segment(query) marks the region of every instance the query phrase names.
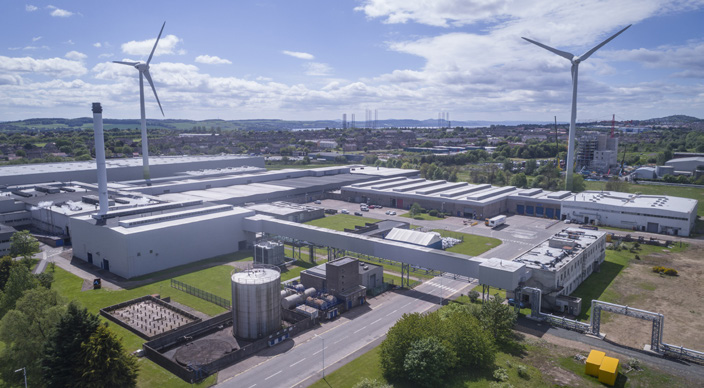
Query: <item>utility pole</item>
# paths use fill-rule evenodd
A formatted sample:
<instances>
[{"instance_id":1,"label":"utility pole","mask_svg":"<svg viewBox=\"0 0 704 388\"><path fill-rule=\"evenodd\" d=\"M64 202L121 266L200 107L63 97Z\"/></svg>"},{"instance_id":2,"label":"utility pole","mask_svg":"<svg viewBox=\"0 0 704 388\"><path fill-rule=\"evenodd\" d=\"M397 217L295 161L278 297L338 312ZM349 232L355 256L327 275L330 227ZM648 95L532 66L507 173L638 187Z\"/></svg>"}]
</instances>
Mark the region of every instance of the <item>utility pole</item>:
<instances>
[{"instance_id":1,"label":"utility pole","mask_svg":"<svg viewBox=\"0 0 704 388\"><path fill-rule=\"evenodd\" d=\"M324 349L325 349L324 342L324 338L320 338L322 339L322 351L323 363L322 374L323 380L325 377L325 361L324 363L325 358Z\"/></svg>"},{"instance_id":2,"label":"utility pole","mask_svg":"<svg viewBox=\"0 0 704 388\"><path fill-rule=\"evenodd\" d=\"M26 371L26 367L22 367L22 368L15 370L15 373L17 373L21 371L23 372L24 380L24 382L25 388L27 388L27 382Z\"/></svg>"}]
</instances>

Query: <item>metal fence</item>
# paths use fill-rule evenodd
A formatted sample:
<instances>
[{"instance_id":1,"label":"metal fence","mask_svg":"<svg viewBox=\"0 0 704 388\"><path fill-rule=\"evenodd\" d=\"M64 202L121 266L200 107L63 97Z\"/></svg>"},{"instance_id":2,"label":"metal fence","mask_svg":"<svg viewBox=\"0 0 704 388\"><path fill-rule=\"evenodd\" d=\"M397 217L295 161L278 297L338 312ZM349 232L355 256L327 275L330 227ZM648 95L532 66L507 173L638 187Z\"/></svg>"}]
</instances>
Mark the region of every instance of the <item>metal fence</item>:
<instances>
[{"instance_id":1,"label":"metal fence","mask_svg":"<svg viewBox=\"0 0 704 388\"><path fill-rule=\"evenodd\" d=\"M667 355L671 357L687 359L696 361L700 362L704 361L704 352L694 350L685 348L680 346L676 346L664 343L661 343L661 350Z\"/></svg>"},{"instance_id":2,"label":"metal fence","mask_svg":"<svg viewBox=\"0 0 704 388\"><path fill-rule=\"evenodd\" d=\"M170 279L171 287L187 293L227 309L232 310L231 302L228 300L215 295L192 286L176 280L174 279Z\"/></svg>"}]
</instances>

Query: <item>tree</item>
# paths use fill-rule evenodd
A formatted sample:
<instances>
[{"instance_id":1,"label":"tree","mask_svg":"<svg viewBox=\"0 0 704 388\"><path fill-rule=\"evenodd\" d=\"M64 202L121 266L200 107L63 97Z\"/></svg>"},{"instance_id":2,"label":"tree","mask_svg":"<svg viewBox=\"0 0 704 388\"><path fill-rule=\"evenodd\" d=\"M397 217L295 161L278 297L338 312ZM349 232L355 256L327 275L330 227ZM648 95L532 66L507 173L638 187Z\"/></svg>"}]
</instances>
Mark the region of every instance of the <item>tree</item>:
<instances>
[{"instance_id":1,"label":"tree","mask_svg":"<svg viewBox=\"0 0 704 388\"><path fill-rule=\"evenodd\" d=\"M10 255L14 257L21 256L25 258L29 258L36 253L40 252L38 240L32 236L29 231L19 231L14 233L10 239L11 243L10 248Z\"/></svg>"},{"instance_id":2,"label":"tree","mask_svg":"<svg viewBox=\"0 0 704 388\"><path fill-rule=\"evenodd\" d=\"M79 307L76 303L72 302L68 306L65 312L57 323L51 335L44 344L42 368L44 379L50 387L70 387L80 379L82 371L80 368L82 364L76 362L75 358L81 351L81 344L88 341L100 324L98 316L90 313L84 308Z\"/></svg>"},{"instance_id":3,"label":"tree","mask_svg":"<svg viewBox=\"0 0 704 388\"><path fill-rule=\"evenodd\" d=\"M106 325L99 325L91 335L88 341L81 344L81 349L78 366L78 373L71 382L73 386L81 388L110 387L120 388L125 387L136 387L138 371L137 359L132 355L126 353L120 340Z\"/></svg>"},{"instance_id":4,"label":"tree","mask_svg":"<svg viewBox=\"0 0 704 388\"><path fill-rule=\"evenodd\" d=\"M380 355L380 362L382 371L387 378L396 379L402 379L406 377L406 373L403 367L406 355L414 342L422 338L432 335L434 331L429 327L433 325L428 318L428 315L422 315L418 313L412 314L404 314L400 320L392 327L388 331L386 338L381 344Z\"/></svg>"},{"instance_id":5,"label":"tree","mask_svg":"<svg viewBox=\"0 0 704 388\"><path fill-rule=\"evenodd\" d=\"M8 279L9 279L10 273L11 268L17 264L10 256L3 256L0 260L0 291L4 289Z\"/></svg>"},{"instance_id":6,"label":"tree","mask_svg":"<svg viewBox=\"0 0 704 388\"><path fill-rule=\"evenodd\" d=\"M479 313L479 318L484 329L490 332L492 336L497 343L505 343L510 342L512 334L512 329L515 323L517 316L514 310L509 306L503 304L498 294L483 303Z\"/></svg>"},{"instance_id":7,"label":"tree","mask_svg":"<svg viewBox=\"0 0 704 388\"><path fill-rule=\"evenodd\" d=\"M493 338L490 333L484 330L481 324L474 314L475 309L454 309L447 317L444 321L444 331L451 334L450 340L452 341L452 347L457 357L457 366L462 367L481 368L493 365L495 359L496 351Z\"/></svg>"},{"instance_id":8,"label":"tree","mask_svg":"<svg viewBox=\"0 0 704 388\"><path fill-rule=\"evenodd\" d=\"M409 213L411 217L414 217L422 213L422 207L417 203L413 203L410 209Z\"/></svg>"},{"instance_id":9,"label":"tree","mask_svg":"<svg viewBox=\"0 0 704 388\"><path fill-rule=\"evenodd\" d=\"M41 368L42 348L53 327L60 318L64 308L65 302L56 291L43 288L37 288L25 292L23 296L16 302L16 307L8 312L0 322L0 339L6 346L0 353L0 379L7 383L19 386L22 375L13 372L20 367L26 367L26 372L29 380L33 386L41 386L40 382L42 377Z\"/></svg>"},{"instance_id":10,"label":"tree","mask_svg":"<svg viewBox=\"0 0 704 388\"><path fill-rule=\"evenodd\" d=\"M525 174L528 175L532 175L537 169L537 163L535 159L531 159L526 162Z\"/></svg>"},{"instance_id":11,"label":"tree","mask_svg":"<svg viewBox=\"0 0 704 388\"><path fill-rule=\"evenodd\" d=\"M573 184L572 191L576 193L584 191L586 189L586 185L584 179L584 177L580 174L573 174Z\"/></svg>"},{"instance_id":12,"label":"tree","mask_svg":"<svg viewBox=\"0 0 704 388\"><path fill-rule=\"evenodd\" d=\"M527 186L527 178L525 174L521 172L516 174L512 176L510 183L511 186L520 187L518 188L523 188Z\"/></svg>"},{"instance_id":13,"label":"tree","mask_svg":"<svg viewBox=\"0 0 704 388\"><path fill-rule=\"evenodd\" d=\"M0 299L0 319L9 311L15 309L16 304L26 291L37 287L37 282L27 267L23 265L15 265L9 270L11 271Z\"/></svg>"},{"instance_id":14,"label":"tree","mask_svg":"<svg viewBox=\"0 0 704 388\"><path fill-rule=\"evenodd\" d=\"M403 368L409 379L425 387L431 387L435 385L441 385L443 379L448 372L453 369L456 357L452 350L435 337L429 337L415 341L411 346L409 351L404 359Z\"/></svg>"}]
</instances>

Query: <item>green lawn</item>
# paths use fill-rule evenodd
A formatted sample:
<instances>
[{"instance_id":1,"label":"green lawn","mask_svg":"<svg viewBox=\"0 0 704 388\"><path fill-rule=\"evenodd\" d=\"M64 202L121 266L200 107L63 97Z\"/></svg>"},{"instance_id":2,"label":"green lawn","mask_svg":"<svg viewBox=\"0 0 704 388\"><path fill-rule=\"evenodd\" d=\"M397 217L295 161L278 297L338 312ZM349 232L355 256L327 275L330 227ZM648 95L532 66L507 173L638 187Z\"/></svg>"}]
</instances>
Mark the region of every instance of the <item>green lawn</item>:
<instances>
[{"instance_id":1,"label":"green lawn","mask_svg":"<svg viewBox=\"0 0 704 388\"><path fill-rule=\"evenodd\" d=\"M650 254L657 253L661 253L666 251L673 252L678 252L687 249L687 244L681 247L678 245L671 248L667 248L641 244L637 252L633 253L628 250L623 250L619 251L607 249L605 261L601 264L599 273L593 273L577 287L577 289L571 293L571 296L582 298L582 313L576 318L580 320L589 320L591 311L591 301L595 299L607 302L616 302L619 296L610 287L616 280L622 270L626 268L637 254L642 258ZM632 243L624 243L625 246L632 247Z\"/></svg>"},{"instance_id":2,"label":"green lawn","mask_svg":"<svg viewBox=\"0 0 704 388\"><path fill-rule=\"evenodd\" d=\"M400 217L411 218L417 220L433 221L440 220L444 219L444 218L432 216L427 213L424 213L418 214L413 217L411 217L410 212L400 215Z\"/></svg>"},{"instance_id":3,"label":"green lawn","mask_svg":"<svg viewBox=\"0 0 704 388\"><path fill-rule=\"evenodd\" d=\"M439 233L444 237L451 237L464 240L463 242L448 249L446 251L458 253L470 256L477 256L501 244L501 240L494 238L475 235L457 232L438 229L432 230Z\"/></svg>"},{"instance_id":4,"label":"green lawn","mask_svg":"<svg viewBox=\"0 0 704 388\"><path fill-rule=\"evenodd\" d=\"M374 219L346 214L338 214L336 215L322 218L306 222L306 224L330 229L340 231L344 231L345 228L352 229L356 226L363 226L367 223L374 223L379 221L378 219Z\"/></svg>"},{"instance_id":5,"label":"green lawn","mask_svg":"<svg viewBox=\"0 0 704 388\"><path fill-rule=\"evenodd\" d=\"M700 205L704 202L704 189L689 187L682 187L666 185L656 185L638 184L626 183L626 191L630 193L636 193L660 195L664 195L688 198L698 200L700 204L697 210L697 215L704 217L704 206ZM606 182L600 181L585 181L587 190L592 190L599 191L605 189Z\"/></svg>"},{"instance_id":6,"label":"green lawn","mask_svg":"<svg viewBox=\"0 0 704 388\"><path fill-rule=\"evenodd\" d=\"M160 294L164 297L169 296L174 300L210 315L215 315L226 311L220 307L170 287L168 279L128 290L112 291L106 289L81 291L82 279L56 266L54 276L55 280L51 287L67 300L76 300L93 313L98 313L101 308L139 297L151 294ZM164 386L175 387L186 387L190 385L145 358L141 358L139 362L140 370L137 386L144 387ZM221 283L218 277L230 272L223 270L223 266L217 266L200 271L178 278L188 282L196 283L200 280L207 280L197 284L204 288L214 279L219 280L214 283ZM127 352L131 352L142 347L144 340L131 332L113 323L109 323L110 328L121 338ZM215 383L215 376L211 376L198 386L207 387Z\"/></svg>"}]
</instances>

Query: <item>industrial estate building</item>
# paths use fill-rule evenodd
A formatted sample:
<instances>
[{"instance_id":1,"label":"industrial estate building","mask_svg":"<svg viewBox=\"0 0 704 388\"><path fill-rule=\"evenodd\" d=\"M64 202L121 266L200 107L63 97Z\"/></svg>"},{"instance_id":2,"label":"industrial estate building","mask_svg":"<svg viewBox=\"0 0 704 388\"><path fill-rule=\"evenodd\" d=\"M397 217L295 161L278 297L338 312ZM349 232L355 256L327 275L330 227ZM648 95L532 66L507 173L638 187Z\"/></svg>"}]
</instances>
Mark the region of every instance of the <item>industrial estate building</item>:
<instances>
[{"instance_id":1,"label":"industrial estate building","mask_svg":"<svg viewBox=\"0 0 704 388\"><path fill-rule=\"evenodd\" d=\"M539 288L542 292L542 302L545 307L578 316L581 309L581 300L568 296L592 273L598 270L600 265L605 259L606 233L587 229L567 228L515 259L514 262L524 264L531 272L532 276L525 280L524 286ZM525 302L530 302L529 295L525 294Z\"/></svg>"},{"instance_id":2,"label":"industrial estate building","mask_svg":"<svg viewBox=\"0 0 704 388\"><path fill-rule=\"evenodd\" d=\"M354 202L364 202L408 209L415 202L427 209L432 209L458 216L483 219L502 214L515 214L566 220L589 224L610 226L648 232L687 236L693 231L697 215L697 200L669 196L587 191L575 194L568 191L552 192L540 189L519 189L513 186L495 187L488 184L451 183L444 181L429 181L424 179L396 177L389 179L354 184L341 188L342 198Z\"/></svg>"}]
</instances>

